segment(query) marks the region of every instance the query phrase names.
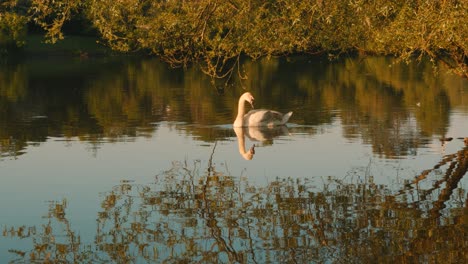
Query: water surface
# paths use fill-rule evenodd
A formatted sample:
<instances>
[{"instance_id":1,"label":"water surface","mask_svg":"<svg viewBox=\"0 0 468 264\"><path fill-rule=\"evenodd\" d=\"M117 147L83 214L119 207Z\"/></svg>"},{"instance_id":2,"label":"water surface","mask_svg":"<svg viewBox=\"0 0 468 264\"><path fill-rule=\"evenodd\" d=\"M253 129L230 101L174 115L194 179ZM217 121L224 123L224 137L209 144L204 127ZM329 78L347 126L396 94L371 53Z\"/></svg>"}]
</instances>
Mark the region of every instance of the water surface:
<instances>
[{"instance_id":1,"label":"water surface","mask_svg":"<svg viewBox=\"0 0 468 264\"><path fill-rule=\"evenodd\" d=\"M300 58L287 61L274 59L243 63L240 70L248 79L233 78L228 84L211 79L196 69L172 69L155 59L114 58L67 59L56 57L1 62L0 67L0 226L0 260L16 263L35 261L96 263L199 262L243 263L288 262L355 262L359 261L454 262L467 258L467 148L462 139L468 136L468 81L442 72L435 75L431 63L423 62L406 65L397 64L390 58L349 58L333 62ZM238 97L245 91L252 91L256 107L295 112L286 128L275 130L233 130L231 124L235 118Z\"/></svg>"}]
</instances>

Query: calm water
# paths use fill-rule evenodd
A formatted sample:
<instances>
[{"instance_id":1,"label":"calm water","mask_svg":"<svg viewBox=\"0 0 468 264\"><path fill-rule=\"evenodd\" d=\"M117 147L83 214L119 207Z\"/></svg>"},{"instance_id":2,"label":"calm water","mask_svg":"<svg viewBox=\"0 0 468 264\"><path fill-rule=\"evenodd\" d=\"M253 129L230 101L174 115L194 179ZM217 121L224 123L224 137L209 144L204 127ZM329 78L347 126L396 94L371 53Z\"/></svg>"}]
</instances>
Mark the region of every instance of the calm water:
<instances>
[{"instance_id":1,"label":"calm water","mask_svg":"<svg viewBox=\"0 0 468 264\"><path fill-rule=\"evenodd\" d=\"M468 148L462 139L468 136L468 81L443 73L434 74L431 64L424 62L401 66L388 58L344 59L340 61L268 60L244 63L239 70L249 78L242 80L234 76L226 87L218 80L212 80L196 69L174 70L154 59L127 59L119 58L91 59L36 58L18 62L4 61L0 64L0 251L1 263L49 262L104 263L266 263L308 262L331 263L366 262L468 262ZM272 130L233 130L231 124L235 118L238 98L246 89L254 94L256 107L294 112L287 128Z\"/></svg>"}]
</instances>

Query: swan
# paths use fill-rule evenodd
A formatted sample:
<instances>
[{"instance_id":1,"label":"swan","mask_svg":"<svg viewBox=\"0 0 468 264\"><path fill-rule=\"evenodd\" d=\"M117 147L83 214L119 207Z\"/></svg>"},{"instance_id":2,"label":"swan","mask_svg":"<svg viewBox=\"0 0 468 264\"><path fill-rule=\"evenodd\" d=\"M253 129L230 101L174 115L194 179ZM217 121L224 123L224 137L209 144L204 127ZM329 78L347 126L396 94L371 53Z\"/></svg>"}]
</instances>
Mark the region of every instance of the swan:
<instances>
[{"instance_id":1,"label":"swan","mask_svg":"<svg viewBox=\"0 0 468 264\"><path fill-rule=\"evenodd\" d=\"M250 103L253 109L253 104L254 98L250 92L246 92L239 97L238 108L238 113L236 118L233 124L234 127L271 127L285 125L291 116L293 111L287 113L283 115L282 113L276 111L264 109L259 109L251 110L245 114L245 102Z\"/></svg>"}]
</instances>

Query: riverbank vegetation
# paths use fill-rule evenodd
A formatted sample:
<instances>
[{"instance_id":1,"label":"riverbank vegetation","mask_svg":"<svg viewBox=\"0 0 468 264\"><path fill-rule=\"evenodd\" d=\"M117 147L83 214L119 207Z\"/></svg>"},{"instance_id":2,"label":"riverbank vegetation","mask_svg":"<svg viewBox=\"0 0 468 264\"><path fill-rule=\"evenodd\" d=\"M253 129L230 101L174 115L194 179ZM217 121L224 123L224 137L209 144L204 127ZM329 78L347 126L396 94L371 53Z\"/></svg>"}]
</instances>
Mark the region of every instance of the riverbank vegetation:
<instances>
[{"instance_id":1,"label":"riverbank vegetation","mask_svg":"<svg viewBox=\"0 0 468 264\"><path fill-rule=\"evenodd\" d=\"M128 0L124 1L103 0L8 0L0 3L0 46L3 51L23 45L28 28L42 28L46 41L54 43L64 38L67 28L79 28L80 33L95 34L100 42L117 51L126 52L140 51L158 56L174 66L187 66L197 62L208 75L219 77L226 76L238 69L239 57L244 56L255 59L267 56L285 56L295 54L322 54L332 58L344 54L394 55L405 61L426 57L442 62L458 75L468 79L468 42L466 38L468 34L468 2L455 0L433 1L377 0L373 1L355 0L326 1L320 0L301 1L293 0L262 1L254 0L241 0L221 1L215 0L179 1Z\"/></svg>"}]
</instances>

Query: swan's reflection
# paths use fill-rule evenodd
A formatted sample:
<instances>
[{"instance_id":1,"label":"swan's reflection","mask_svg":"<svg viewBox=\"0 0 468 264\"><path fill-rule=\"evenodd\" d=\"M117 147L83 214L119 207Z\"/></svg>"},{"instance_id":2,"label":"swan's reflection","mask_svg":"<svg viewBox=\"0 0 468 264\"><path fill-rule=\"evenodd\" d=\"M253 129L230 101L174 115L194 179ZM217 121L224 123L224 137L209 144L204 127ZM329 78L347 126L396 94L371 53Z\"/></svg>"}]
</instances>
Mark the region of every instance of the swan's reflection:
<instances>
[{"instance_id":1,"label":"swan's reflection","mask_svg":"<svg viewBox=\"0 0 468 264\"><path fill-rule=\"evenodd\" d=\"M288 130L286 126L279 126L270 128L266 127L233 127L237 137L239 153L244 159L249 160L253 159L255 152L255 144L248 150L246 150L245 143L245 137L247 137L253 141L259 141L260 143L269 145L272 144L274 138L283 135L289 134Z\"/></svg>"}]
</instances>

